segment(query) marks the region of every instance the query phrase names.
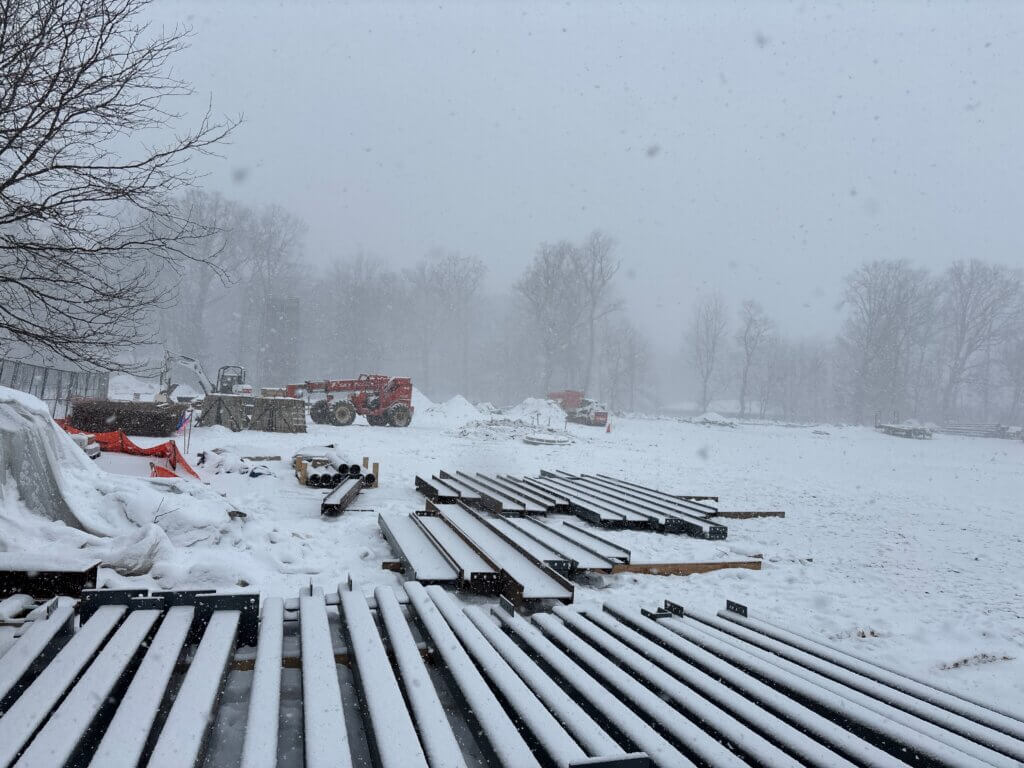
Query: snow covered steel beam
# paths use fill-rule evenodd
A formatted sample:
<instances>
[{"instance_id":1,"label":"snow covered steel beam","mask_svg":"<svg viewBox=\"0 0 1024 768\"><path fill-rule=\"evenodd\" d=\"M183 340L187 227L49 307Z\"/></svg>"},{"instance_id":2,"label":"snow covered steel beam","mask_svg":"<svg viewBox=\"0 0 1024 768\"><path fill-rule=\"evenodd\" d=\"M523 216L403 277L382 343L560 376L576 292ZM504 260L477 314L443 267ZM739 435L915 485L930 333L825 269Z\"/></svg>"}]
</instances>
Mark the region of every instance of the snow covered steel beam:
<instances>
[{"instance_id":1,"label":"snow covered steel beam","mask_svg":"<svg viewBox=\"0 0 1024 768\"><path fill-rule=\"evenodd\" d=\"M1018 761L999 761L999 756L990 753L983 758L978 753L982 751L961 742L956 746L951 744L953 735L908 716L902 716L893 708L884 709L853 695L853 691L828 685L823 678L803 674L797 667L751 646L729 640L710 628L684 617L663 619L659 622L672 631L720 657L786 691L789 695L808 700L823 709L833 712L836 718L854 723L860 727L889 739L902 750L910 748L941 765L965 768L969 766L998 765L1010 768ZM957 746L965 746L968 752L961 750Z\"/></svg>"},{"instance_id":2,"label":"snow covered steel beam","mask_svg":"<svg viewBox=\"0 0 1024 768\"><path fill-rule=\"evenodd\" d=\"M847 652L835 646L783 628L763 619L741 615L734 611L719 611L719 616L783 642L883 684L1024 741L1024 719L1007 714L920 681Z\"/></svg>"},{"instance_id":3,"label":"snow covered steel beam","mask_svg":"<svg viewBox=\"0 0 1024 768\"><path fill-rule=\"evenodd\" d=\"M62 643L69 638L72 630L74 615L73 609L69 606L59 607L45 620L33 621L26 631L2 656L3 662L0 666L0 713L3 713L30 682L33 669L50 659L59 649Z\"/></svg>"},{"instance_id":4,"label":"snow covered steel beam","mask_svg":"<svg viewBox=\"0 0 1024 768\"><path fill-rule=\"evenodd\" d=\"M342 585L339 589L340 605L353 667L369 721L371 742L381 768L427 768L427 761L380 636L364 595Z\"/></svg>"},{"instance_id":5,"label":"snow covered steel beam","mask_svg":"<svg viewBox=\"0 0 1024 768\"><path fill-rule=\"evenodd\" d=\"M726 684L770 714L793 724L857 763L874 768L893 768L906 764L844 729L840 724L808 708L726 660L695 644L691 643L634 608L626 608L613 604L605 604L603 608L621 621L679 657L685 663Z\"/></svg>"},{"instance_id":6,"label":"snow covered steel beam","mask_svg":"<svg viewBox=\"0 0 1024 768\"><path fill-rule=\"evenodd\" d=\"M404 586L420 621L432 639L447 669L465 698L498 761L507 768L539 768L539 763L485 680L428 595L424 586L411 581Z\"/></svg>"},{"instance_id":7,"label":"snow covered steel beam","mask_svg":"<svg viewBox=\"0 0 1024 768\"><path fill-rule=\"evenodd\" d=\"M691 611L687 614L721 631L736 637L864 694L896 707L999 752L1024 761L1024 741L1009 735L984 726L966 717L880 683L872 679L782 641L772 638L734 622Z\"/></svg>"},{"instance_id":8,"label":"snow covered steel beam","mask_svg":"<svg viewBox=\"0 0 1024 768\"><path fill-rule=\"evenodd\" d=\"M748 728L772 740L807 764L819 768L836 768L853 764L823 744L818 742L750 699L699 668L688 663L665 648L613 617L608 612L586 611L585 615L609 634L656 665L673 680L678 679L705 698L741 720ZM648 667L648 675L654 671Z\"/></svg>"},{"instance_id":9,"label":"snow covered steel beam","mask_svg":"<svg viewBox=\"0 0 1024 768\"><path fill-rule=\"evenodd\" d=\"M374 592L377 609L391 648L403 687L413 713L431 768L466 768L466 763L447 716L408 624L392 589L385 587L377 587Z\"/></svg>"},{"instance_id":10,"label":"snow covered steel beam","mask_svg":"<svg viewBox=\"0 0 1024 768\"><path fill-rule=\"evenodd\" d=\"M660 768L694 768L694 764L647 722L637 714L634 708L626 705L567 655L532 625L521 617L509 614L500 609L493 609L492 613L509 633L523 643L530 652L552 669L566 686L576 691L591 710L605 718L634 744L647 753L654 764Z\"/></svg>"},{"instance_id":11,"label":"snow covered steel beam","mask_svg":"<svg viewBox=\"0 0 1024 768\"><path fill-rule=\"evenodd\" d=\"M277 761L283 634L284 603L281 598L268 597L264 600L261 612L259 634L242 756L241 768L275 768Z\"/></svg>"},{"instance_id":12,"label":"snow covered steel beam","mask_svg":"<svg viewBox=\"0 0 1024 768\"><path fill-rule=\"evenodd\" d=\"M241 613L236 610L215 611L210 618L162 729L146 768L184 768L201 764L203 747L215 717L218 702L236 640Z\"/></svg>"},{"instance_id":13,"label":"snow covered steel beam","mask_svg":"<svg viewBox=\"0 0 1024 768\"><path fill-rule=\"evenodd\" d=\"M175 606L168 610L127 690L124 694L90 764L94 768L134 768L141 758L146 742L166 693L169 681L183 649L196 610L190 606Z\"/></svg>"},{"instance_id":14,"label":"snow covered steel beam","mask_svg":"<svg viewBox=\"0 0 1024 768\"><path fill-rule=\"evenodd\" d=\"M126 613L124 606L105 606L98 609L79 631L75 634L33 682L0 718L0 766L9 766L43 723L68 689L81 674Z\"/></svg>"},{"instance_id":15,"label":"snow covered steel beam","mask_svg":"<svg viewBox=\"0 0 1024 768\"><path fill-rule=\"evenodd\" d=\"M306 768L351 768L352 764L343 710L337 670L325 603L322 596L303 595L300 599L300 637L302 656L302 679L305 763Z\"/></svg>"},{"instance_id":16,"label":"snow covered steel beam","mask_svg":"<svg viewBox=\"0 0 1024 768\"><path fill-rule=\"evenodd\" d=\"M571 763L587 756L515 671L459 609L440 586L426 587L427 593L451 628L483 673L537 740L548 755L561 768L568 768Z\"/></svg>"}]
</instances>

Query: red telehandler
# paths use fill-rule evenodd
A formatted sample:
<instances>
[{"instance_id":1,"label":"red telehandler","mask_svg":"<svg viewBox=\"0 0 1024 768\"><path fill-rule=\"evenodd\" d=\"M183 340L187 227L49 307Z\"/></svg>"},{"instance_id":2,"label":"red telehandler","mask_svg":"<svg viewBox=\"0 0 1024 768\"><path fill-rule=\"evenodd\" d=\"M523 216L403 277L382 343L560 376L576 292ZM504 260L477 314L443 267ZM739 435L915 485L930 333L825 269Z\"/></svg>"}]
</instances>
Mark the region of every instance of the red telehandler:
<instances>
[{"instance_id":1,"label":"red telehandler","mask_svg":"<svg viewBox=\"0 0 1024 768\"><path fill-rule=\"evenodd\" d=\"M586 398L584 392L575 390L564 390L550 393L548 399L556 401L566 413L569 421L592 426L606 426L608 417L607 408L593 400Z\"/></svg>"},{"instance_id":2,"label":"red telehandler","mask_svg":"<svg viewBox=\"0 0 1024 768\"><path fill-rule=\"evenodd\" d=\"M352 424L357 414L364 415L371 426L389 426L404 427L409 426L414 410L412 403L412 384L410 378L371 374L362 374L357 379L308 381L303 384L293 384L286 387L286 396L307 399L310 403L310 415L315 423L345 426Z\"/></svg>"}]
</instances>

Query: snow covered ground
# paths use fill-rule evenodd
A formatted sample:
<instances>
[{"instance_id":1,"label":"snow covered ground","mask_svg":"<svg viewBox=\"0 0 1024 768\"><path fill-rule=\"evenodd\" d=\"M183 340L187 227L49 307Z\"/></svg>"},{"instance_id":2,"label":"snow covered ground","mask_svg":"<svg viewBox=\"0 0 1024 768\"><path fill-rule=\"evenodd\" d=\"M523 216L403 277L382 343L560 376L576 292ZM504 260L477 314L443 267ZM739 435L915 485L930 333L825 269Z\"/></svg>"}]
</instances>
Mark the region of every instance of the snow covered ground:
<instances>
[{"instance_id":1,"label":"snow covered ground","mask_svg":"<svg viewBox=\"0 0 1024 768\"><path fill-rule=\"evenodd\" d=\"M941 436L931 441L902 440L861 428L754 426L716 427L662 419L614 419L612 433L580 425L551 425L569 432L574 442L563 446L524 445L518 430L490 419L459 398L431 408L420 402L411 428L368 427L362 419L348 428L311 425L308 434L233 433L222 427L194 429L187 458L220 447L235 456L280 456L282 461L262 461L275 475L257 477L198 469L210 487L248 516L219 546L181 546L173 560L161 560L147 576L127 577L105 571L107 585L246 587L289 597L310 581L328 588L350 576L368 592L377 584L399 585L402 578L379 565L393 555L377 528L377 513L409 512L424 505L413 489L413 477L441 469L532 474L543 468L603 472L633 479L667 491L719 495L722 509L784 509L786 519L730 520L728 540L713 542L635 532L610 534L633 550L635 560L705 560L764 555L763 571L731 570L683 578L624 574L604 578L601 585L577 586L576 601L619 600L650 607L667 598L684 605L718 610L728 598L747 604L756 614L961 691L1024 710L1024 580L1019 569L1024 551L1022 442ZM381 463L381 488L364 491L349 511L338 519L321 520L318 503L325 492L298 485L288 463L297 450L330 443L355 463L365 455ZM124 457L102 457L100 463L114 471L137 474Z\"/></svg>"}]
</instances>

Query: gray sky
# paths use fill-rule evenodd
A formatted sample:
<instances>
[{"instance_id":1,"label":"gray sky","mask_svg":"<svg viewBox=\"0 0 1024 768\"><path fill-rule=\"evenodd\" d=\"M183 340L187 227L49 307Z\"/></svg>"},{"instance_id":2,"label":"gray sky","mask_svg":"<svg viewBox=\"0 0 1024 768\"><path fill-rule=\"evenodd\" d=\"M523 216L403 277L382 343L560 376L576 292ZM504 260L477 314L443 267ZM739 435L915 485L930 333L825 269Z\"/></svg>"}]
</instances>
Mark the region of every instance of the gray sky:
<instances>
[{"instance_id":1,"label":"gray sky","mask_svg":"<svg viewBox=\"0 0 1024 768\"><path fill-rule=\"evenodd\" d=\"M939 269L955 258L978 256L1024 267L1024 149L1024 3L809 3L459 3L355 4L245 0L158 0L153 12L159 24L188 23L196 32L190 53L178 60L178 72L222 113L244 113L245 121L207 179L208 186L250 203L278 202L308 220L310 256L324 261L349 255L360 246L403 266L436 246L478 255L488 264L494 290L513 282L542 240L578 239L597 226L616 236L624 263L623 292L641 326L675 347L694 295L720 289L732 305L757 296L790 334L833 333L841 276L865 259L902 257Z\"/></svg>"}]
</instances>

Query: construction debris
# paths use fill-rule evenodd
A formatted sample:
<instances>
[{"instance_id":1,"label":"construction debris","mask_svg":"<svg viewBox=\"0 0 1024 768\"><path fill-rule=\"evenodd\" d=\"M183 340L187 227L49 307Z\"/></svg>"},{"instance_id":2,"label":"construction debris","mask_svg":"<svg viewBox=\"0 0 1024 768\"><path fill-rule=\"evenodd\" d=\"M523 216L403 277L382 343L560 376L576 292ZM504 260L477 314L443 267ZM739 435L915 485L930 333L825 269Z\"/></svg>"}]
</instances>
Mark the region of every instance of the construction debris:
<instances>
[{"instance_id":1,"label":"construction debris","mask_svg":"<svg viewBox=\"0 0 1024 768\"><path fill-rule=\"evenodd\" d=\"M453 766L633 768L694 766L917 766L1015 765L1024 759L1024 717L993 702L970 700L750 614L735 602L716 615L668 603L656 610L610 603L577 610L562 606L526 617L506 606L460 606L441 587L409 582L403 593L379 586L370 597L349 582L325 594L305 590L297 599L265 598L260 611L257 596L121 590L86 592L80 605L77 631L72 607L57 607L48 618L33 622L5 655L0 677L0 766L113 765L192 766L215 754L217 765L277 765L276 756L302 746L305 766L374 765L386 768ZM219 727L240 708L247 710L244 726ZM231 712L219 710L222 688L231 689Z\"/></svg>"}]
</instances>

